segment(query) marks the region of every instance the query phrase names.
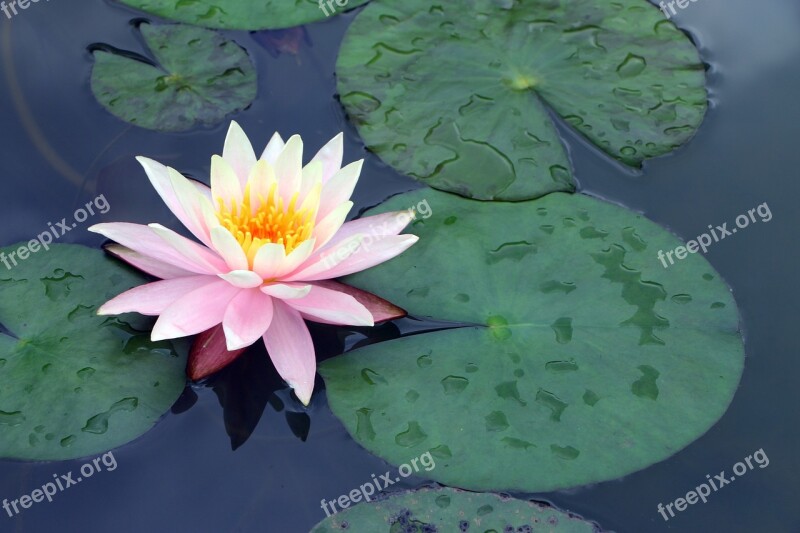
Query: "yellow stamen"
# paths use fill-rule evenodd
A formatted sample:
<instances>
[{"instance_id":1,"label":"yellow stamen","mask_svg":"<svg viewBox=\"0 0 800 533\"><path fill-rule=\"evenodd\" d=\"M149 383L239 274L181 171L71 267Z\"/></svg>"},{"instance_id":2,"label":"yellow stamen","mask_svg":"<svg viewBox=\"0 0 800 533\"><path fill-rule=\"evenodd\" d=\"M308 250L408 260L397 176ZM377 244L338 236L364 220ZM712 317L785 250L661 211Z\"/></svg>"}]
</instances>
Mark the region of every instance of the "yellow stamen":
<instances>
[{"instance_id":1,"label":"yellow stamen","mask_svg":"<svg viewBox=\"0 0 800 533\"><path fill-rule=\"evenodd\" d=\"M313 235L315 212L310 208L298 208L299 192L293 195L286 207L282 198L277 192L277 183L272 182L267 199L259 194L256 210L251 209L250 184L246 186L241 205L227 206L220 198L217 213L220 224L231 232L242 247L252 269L256 253L264 244L275 243L283 245L287 255L303 242Z\"/></svg>"}]
</instances>

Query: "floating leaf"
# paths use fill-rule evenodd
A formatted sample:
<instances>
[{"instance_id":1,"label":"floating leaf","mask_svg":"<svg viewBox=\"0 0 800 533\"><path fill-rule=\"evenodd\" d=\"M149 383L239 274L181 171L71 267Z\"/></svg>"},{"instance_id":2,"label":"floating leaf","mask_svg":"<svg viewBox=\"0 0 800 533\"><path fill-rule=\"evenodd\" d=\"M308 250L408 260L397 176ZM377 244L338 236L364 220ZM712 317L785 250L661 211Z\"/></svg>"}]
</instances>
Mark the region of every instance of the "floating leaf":
<instances>
[{"instance_id":1,"label":"floating leaf","mask_svg":"<svg viewBox=\"0 0 800 533\"><path fill-rule=\"evenodd\" d=\"M324 4L316 0L261 0L257 2L210 0L119 0L123 4L160 17L199 26L211 28L245 30L280 29L303 25L322 20L364 4L368 0L342 0L340 4L335 0L324 0Z\"/></svg>"},{"instance_id":2,"label":"floating leaf","mask_svg":"<svg viewBox=\"0 0 800 533\"><path fill-rule=\"evenodd\" d=\"M416 491L408 491L375 501L356 505L329 517L312 529L310 533L332 533L342 531L381 533L467 532L471 531L501 533L510 531L519 532L546 531L552 533L593 533L600 530L597 526L578 517L541 504L490 494L471 493L449 488L433 489L426 488Z\"/></svg>"},{"instance_id":3,"label":"floating leaf","mask_svg":"<svg viewBox=\"0 0 800 533\"><path fill-rule=\"evenodd\" d=\"M421 238L410 250L392 261L346 279L347 283L378 294L407 309L410 314L463 323L470 326L416 335L372 345L324 362L319 369L326 382L330 407L365 448L396 465L425 452L439 453L437 467L428 475L441 483L476 490L548 491L616 478L664 460L702 435L728 409L743 370L744 353L736 306L728 287L700 254L692 254L666 269L656 256L681 244L673 235L638 214L586 196L554 193L537 200L515 203L478 202L431 190L423 190L393 198L378 209L389 211L427 199L434 214L409 229Z\"/></svg>"},{"instance_id":4,"label":"floating leaf","mask_svg":"<svg viewBox=\"0 0 800 533\"><path fill-rule=\"evenodd\" d=\"M358 14L342 45L337 66L340 98L368 147L394 168L431 186L472 198L508 200L532 199L552 191L571 191L574 186L568 158L548 113L548 107L600 149L628 165L639 166L644 159L668 153L689 139L701 123L707 106L704 69L697 50L686 36L645 0L598 1L594 0L470 0L432 5L427 0L375 1Z\"/></svg>"},{"instance_id":5,"label":"floating leaf","mask_svg":"<svg viewBox=\"0 0 800 533\"><path fill-rule=\"evenodd\" d=\"M97 454L128 442L148 431L179 397L185 386L185 358L176 353L169 342L152 343L149 339L150 320L139 315L97 316L98 307L124 290L143 283L144 278L98 251L75 245L53 245L49 251L40 250L11 269L0 269L0 364L0 457L33 460L61 460ZM0 249L7 259L16 247Z\"/></svg>"},{"instance_id":6,"label":"floating leaf","mask_svg":"<svg viewBox=\"0 0 800 533\"><path fill-rule=\"evenodd\" d=\"M95 49L91 85L95 97L107 110L121 119L144 128L162 131L184 131L200 125L213 125L223 120L226 115L246 108L255 99L257 88L256 71L247 54L242 48L215 31L183 25L168 25L156 26L144 24L139 27L153 56L153 60L104 47Z\"/></svg>"}]
</instances>

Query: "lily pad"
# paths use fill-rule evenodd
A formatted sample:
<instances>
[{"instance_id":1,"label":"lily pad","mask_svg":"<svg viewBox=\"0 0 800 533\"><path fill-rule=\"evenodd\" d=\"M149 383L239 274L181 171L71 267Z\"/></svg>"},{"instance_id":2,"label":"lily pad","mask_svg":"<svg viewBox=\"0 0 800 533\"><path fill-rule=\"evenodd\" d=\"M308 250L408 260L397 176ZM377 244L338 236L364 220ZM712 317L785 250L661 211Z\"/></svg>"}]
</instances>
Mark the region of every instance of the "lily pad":
<instances>
[{"instance_id":1,"label":"lily pad","mask_svg":"<svg viewBox=\"0 0 800 533\"><path fill-rule=\"evenodd\" d=\"M255 69L246 52L234 42L215 31L184 25L159 25L141 24L140 30L153 56L152 60L129 52L123 52L104 46L95 48L91 84L92 91L96 99L110 112L123 120L144 128L162 131L185 131L201 125L213 125L223 120L227 115L246 108L257 95L257 77Z\"/></svg>"},{"instance_id":2,"label":"lily pad","mask_svg":"<svg viewBox=\"0 0 800 533\"><path fill-rule=\"evenodd\" d=\"M415 335L362 348L324 362L319 369L326 382L330 406L357 441L372 452L396 465L429 450L438 461L429 476L445 484L475 490L549 491L617 478L668 458L705 433L726 412L740 380L745 358L737 308L728 286L700 254L692 254L666 269L657 257L659 250L670 251L681 244L677 238L637 213L582 195L554 193L536 200L516 203L481 202L427 189L396 197L377 208L389 211L427 199L433 215L409 228L421 238L409 251L387 263L345 279L347 283L379 295L406 309L411 314L462 323L464 327Z\"/></svg>"},{"instance_id":3,"label":"lily pad","mask_svg":"<svg viewBox=\"0 0 800 533\"><path fill-rule=\"evenodd\" d=\"M400 493L375 501L359 504L329 517L312 529L310 533L330 533L343 531L378 533L410 533L472 531L501 533L507 532L592 533L599 531L597 526L578 517L538 503L519 500L493 494L470 493L451 488L425 489Z\"/></svg>"},{"instance_id":4,"label":"lily pad","mask_svg":"<svg viewBox=\"0 0 800 533\"><path fill-rule=\"evenodd\" d=\"M432 4L427 0L389 0L372 3L359 14L346 35L338 58L337 71L341 100L368 147L395 169L436 188L479 199L518 200L535 198L552 191L570 191L574 188L569 159L548 113L552 111L598 148L627 165L640 166L644 159L668 153L691 138L704 117L707 105L704 68L693 42L646 0L599 2L595 0L470 0Z\"/></svg>"},{"instance_id":5,"label":"lily pad","mask_svg":"<svg viewBox=\"0 0 800 533\"><path fill-rule=\"evenodd\" d=\"M343 0L341 5L334 0L320 4L319 0L262 0L255 2L213 0L119 0L124 4L139 10L167 19L210 28L244 30L279 29L298 26L326 19L366 3L369 0Z\"/></svg>"},{"instance_id":6,"label":"lily pad","mask_svg":"<svg viewBox=\"0 0 800 533\"><path fill-rule=\"evenodd\" d=\"M0 457L33 460L62 460L100 453L129 442L149 430L179 397L185 386L185 357L177 354L169 342L153 343L149 341L150 319L137 315L103 317L95 315L98 307L124 290L143 283L145 279L97 250L75 245L52 245L48 251L40 250L14 266L8 258L18 247L0 249L13 268L0 270Z\"/></svg>"}]
</instances>

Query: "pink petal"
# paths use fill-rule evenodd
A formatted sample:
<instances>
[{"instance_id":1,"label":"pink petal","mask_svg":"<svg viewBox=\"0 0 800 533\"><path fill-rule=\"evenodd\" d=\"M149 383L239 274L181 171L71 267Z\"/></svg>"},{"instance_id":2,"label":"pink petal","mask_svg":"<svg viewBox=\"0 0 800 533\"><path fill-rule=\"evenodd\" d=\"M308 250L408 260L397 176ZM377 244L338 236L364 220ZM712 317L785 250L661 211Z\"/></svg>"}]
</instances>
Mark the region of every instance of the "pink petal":
<instances>
[{"instance_id":1,"label":"pink petal","mask_svg":"<svg viewBox=\"0 0 800 533\"><path fill-rule=\"evenodd\" d=\"M297 269L309 258L313 251L315 243L315 239L313 237L303 242L292 251L288 256L280 257L277 250L273 248L260 256L261 248L257 253L254 263L254 271L260 275L263 279L281 279L287 274Z\"/></svg>"},{"instance_id":2,"label":"pink petal","mask_svg":"<svg viewBox=\"0 0 800 533\"><path fill-rule=\"evenodd\" d=\"M302 177L302 166L303 143L300 135L293 135L288 141L275 162L275 173L278 180L278 190L280 195L284 200L288 204L294 194L299 191Z\"/></svg>"},{"instance_id":3,"label":"pink petal","mask_svg":"<svg viewBox=\"0 0 800 533\"><path fill-rule=\"evenodd\" d=\"M383 236L370 243L366 239L362 240L360 248L354 253L331 267L323 258L315 265L308 266L302 273L292 275L293 280L311 281L337 278L367 269L396 257L418 241L418 237L414 235L398 235L394 236Z\"/></svg>"},{"instance_id":4,"label":"pink petal","mask_svg":"<svg viewBox=\"0 0 800 533\"><path fill-rule=\"evenodd\" d=\"M270 357L276 369L283 379L294 389L296 394L304 405L308 405L313 391L316 371L316 362L314 346L309 332L299 312L279 300L273 300L274 308L273 319L267 332L263 338Z\"/></svg>"},{"instance_id":5,"label":"pink petal","mask_svg":"<svg viewBox=\"0 0 800 533\"><path fill-rule=\"evenodd\" d=\"M226 228L219 226L214 228L210 231L213 246L215 250L222 258L230 269L235 270L245 270L249 269L249 264L246 256L240 244Z\"/></svg>"},{"instance_id":6,"label":"pink petal","mask_svg":"<svg viewBox=\"0 0 800 533\"><path fill-rule=\"evenodd\" d=\"M248 178L251 169L256 162L256 156L251 143L245 133L237 122L232 121L227 134L223 151L223 157L233 170L238 178L240 186L240 190L243 190Z\"/></svg>"},{"instance_id":7,"label":"pink petal","mask_svg":"<svg viewBox=\"0 0 800 533\"><path fill-rule=\"evenodd\" d=\"M152 185L170 210L189 231L202 242L208 244L208 234L195 204L194 197L197 193L197 187L194 181L186 178L179 173L151 159L143 157L136 157L137 161L142 165Z\"/></svg>"},{"instance_id":8,"label":"pink petal","mask_svg":"<svg viewBox=\"0 0 800 533\"><path fill-rule=\"evenodd\" d=\"M204 197L211 201L211 190L209 186L202 182L198 180L190 178L187 178L194 187L199 194Z\"/></svg>"},{"instance_id":9,"label":"pink petal","mask_svg":"<svg viewBox=\"0 0 800 533\"><path fill-rule=\"evenodd\" d=\"M183 296L163 310L152 331L151 339L155 341L182 337L199 333L208 329L222 322L227 307L230 302L242 289L233 287L226 281L218 279Z\"/></svg>"},{"instance_id":10,"label":"pink petal","mask_svg":"<svg viewBox=\"0 0 800 533\"><path fill-rule=\"evenodd\" d=\"M262 154L260 159L266 160L269 164L274 166L278 156L283 151L285 144L278 132L275 132Z\"/></svg>"},{"instance_id":11,"label":"pink petal","mask_svg":"<svg viewBox=\"0 0 800 533\"><path fill-rule=\"evenodd\" d=\"M273 279L278 277L277 275L286 259L284 245L275 243L268 243L261 246L256 253L254 260L253 270L264 279Z\"/></svg>"},{"instance_id":12,"label":"pink petal","mask_svg":"<svg viewBox=\"0 0 800 533\"><path fill-rule=\"evenodd\" d=\"M375 324L397 319L407 316L407 312L388 301L381 298L372 293L345 284L330 280L316 281L313 285L347 294L353 297L369 311L373 318Z\"/></svg>"},{"instance_id":13,"label":"pink petal","mask_svg":"<svg viewBox=\"0 0 800 533\"><path fill-rule=\"evenodd\" d=\"M343 241L351 238L355 235L362 234L367 242L380 236L395 235L399 234L413 218L411 211L396 211L362 218L344 223L326 245L319 247L312 256L308 259L308 263L316 261L322 254L328 254Z\"/></svg>"},{"instance_id":14,"label":"pink petal","mask_svg":"<svg viewBox=\"0 0 800 533\"><path fill-rule=\"evenodd\" d=\"M158 224L149 224L148 227L167 244L194 263L200 265L204 265L208 268L220 272L226 272L228 268L224 260L211 250L185 238L171 230Z\"/></svg>"},{"instance_id":15,"label":"pink petal","mask_svg":"<svg viewBox=\"0 0 800 533\"><path fill-rule=\"evenodd\" d=\"M353 205L352 201L346 201L340 205L317 223L313 230L313 234L316 240L316 247L321 248L331 240L341 228Z\"/></svg>"},{"instance_id":16,"label":"pink petal","mask_svg":"<svg viewBox=\"0 0 800 533\"><path fill-rule=\"evenodd\" d=\"M301 184L299 192L299 201L303 202L307 196L317 184L320 184L320 194L322 189L321 185L322 181L322 163L319 161L312 161L302 169L302 173Z\"/></svg>"},{"instance_id":17,"label":"pink petal","mask_svg":"<svg viewBox=\"0 0 800 533\"><path fill-rule=\"evenodd\" d=\"M316 252L289 274L281 277L282 281L311 281L317 279L328 279L325 277L315 277L322 273L335 267L340 263L359 251L364 235L355 235L341 241L335 247L324 247L327 251L321 254Z\"/></svg>"},{"instance_id":18,"label":"pink petal","mask_svg":"<svg viewBox=\"0 0 800 533\"><path fill-rule=\"evenodd\" d=\"M322 199L319 211L318 217L325 217L338 206L350 199L360 176L363 165L363 160L359 160L346 166L334 174L329 180L325 182L322 193Z\"/></svg>"},{"instance_id":19,"label":"pink petal","mask_svg":"<svg viewBox=\"0 0 800 533\"><path fill-rule=\"evenodd\" d=\"M227 350L234 350L246 347L251 345L264 335L269 327L273 317L273 299L257 290L243 290L231 300L224 315L223 326L227 342Z\"/></svg>"},{"instance_id":20,"label":"pink petal","mask_svg":"<svg viewBox=\"0 0 800 533\"><path fill-rule=\"evenodd\" d=\"M258 287L263 283L263 279L254 272L247 270L235 270L225 274L220 274L219 278L223 279L235 287L245 289L249 289Z\"/></svg>"},{"instance_id":21,"label":"pink petal","mask_svg":"<svg viewBox=\"0 0 800 533\"><path fill-rule=\"evenodd\" d=\"M324 146L319 151L311 161L321 161L323 164L323 172L322 177L323 183L327 182L341 167L343 156L343 133L339 133Z\"/></svg>"},{"instance_id":22,"label":"pink petal","mask_svg":"<svg viewBox=\"0 0 800 533\"><path fill-rule=\"evenodd\" d=\"M217 274L227 269L221 259L216 258L216 262L212 261L195 261L195 254L186 255L158 236L151 227L129 223L102 223L90 227L89 231L101 234L135 252L193 273L204 274ZM177 236L185 241L184 246L189 248L196 247L208 254L212 253L200 245L183 237Z\"/></svg>"},{"instance_id":23,"label":"pink petal","mask_svg":"<svg viewBox=\"0 0 800 533\"><path fill-rule=\"evenodd\" d=\"M220 203L229 208L242 205L243 193L244 187L241 185L240 180L233 168L226 160L219 156L213 155L211 163L211 178L212 204L215 209L219 208Z\"/></svg>"},{"instance_id":24,"label":"pink petal","mask_svg":"<svg viewBox=\"0 0 800 533\"><path fill-rule=\"evenodd\" d=\"M194 381L202 379L226 367L239 357L245 350L244 348L231 351L228 351L226 337L221 324L199 334L194 340L189 355L187 370L187 376Z\"/></svg>"},{"instance_id":25,"label":"pink petal","mask_svg":"<svg viewBox=\"0 0 800 533\"><path fill-rule=\"evenodd\" d=\"M152 276L163 279L169 279L194 275L194 273L136 252L118 244L110 244L103 247L105 251Z\"/></svg>"},{"instance_id":26,"label":"pink petal","mask_svg":"<svg viewBox=\"0 0 800 533\"><path fill-rule=\"evenodd\" d=\"M133 312L151 316L159 315L169 306L184 296L211 283L215 282L216 277L204 275L191 275L193 276L158 281L132 288L102 305L97 312L98 315L114 315Z\"/></svg>"},{"instance_id":27,"label":"pink petal","mask_svg":"<svg viewBox=\"0 0 800 533\"><path fill-rule=\"evenodd\" d=\"M311 285L306 284L288 283L273 283L260 288L261 292L267 295L283 300L302 298L306 296L311 289Z\"/></svg>"},{"instance_id":28,"label":"pink petal","mask_svg":"<svg viewBox=\"0 0 800 533\"><path fill-rule=\"evenodd\" d=\"M369 310L352 296L348 294L317 285L312 285L309 294L301 299L288 300L284 302L310 319L324 321L324 323L332 324L362 326L374 326L374 320Z\"/></svg>"}]
</instances>

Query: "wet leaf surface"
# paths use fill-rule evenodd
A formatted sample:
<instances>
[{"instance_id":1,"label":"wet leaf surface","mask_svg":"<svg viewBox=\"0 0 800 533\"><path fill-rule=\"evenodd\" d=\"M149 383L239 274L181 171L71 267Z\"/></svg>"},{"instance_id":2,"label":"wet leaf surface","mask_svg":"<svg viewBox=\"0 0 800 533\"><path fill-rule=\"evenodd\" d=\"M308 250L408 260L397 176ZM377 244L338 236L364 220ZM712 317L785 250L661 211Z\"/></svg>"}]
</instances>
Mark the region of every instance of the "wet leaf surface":
<instances>
[{"instance_id":1,"label":"wet leaf surface","mask_svg":"<svg viewBox=\"0 0 800 533\"><path fill-rule=\"evenodd\" d=\"M99 251L76 245L53 245L49 251L40 250L10 270L0 269L0 321L6 329L0 340L0 457L33 460L61 460L92 455L117 447L138 437L150 429L181 395L185 384L185 356L177 354L170 342L153 343L149 339L152 320L136 314L108 317L95 315L99 306L123 291L146 282L145 278ZM7 255L18 247L8 247L0 250Z\"/></svg>"},{"instance_id":2,"label":"wet leaf surface","mask_svg":"<svg viewBox=\"0 0 800 533\"><path fill-rule=\"evenodd\" d=\"M414 315L465 323L472 326L420 334L368 346L324 362L320 367L332 409L360 444L395 465L429 451L437 458L437 468L427 475L439 482L473 490L549 491L617 478L665 459L704 434L726 411L742 375L744 353L737 308L729 288L703 257L695 253L665 270L657 256L658 250L671 250L680 244L677 238L638 214L586 196L555 193L533 201L514 203L477 202L429 189L395 197L378 209L388 211L426 198L434 215L409 229L421 238L409 251L385 264L344 279L346 283L381 295Z\"/></svg>"},{"instance_id":3,"label":"wet leaf surface","mask_svg":"<svg viewBox=\"0 0 800 533\"><path fill-rule=\"evenodd\" d=\"M592 0L468 1L433 5L423 0L374 1L357 16L341 47L337 70L341 100L369 149L397 170L431 186L478 199L517 200L534 198L553 191L571 191L574 187L569 159L549 114L548 109L608 155L628 165L638 166L646 159L667 153L689 140L704 117L707 104L704 67L692 42L646 0L599 2Z\"/></svg>"},{"instance_id":4,"label":"wet leaf surface","mask_svg":"<svg viewBox=\"0 0 800 533\"><path fill-rule=\"evenodd\" d=\"M541 504L490 494L471 493L449 488L432 489L426 488L416 491L408 491L367 503L361 503L331 516L312 529L310 533L331 533L344 530L356 532L385 533L468 532L473 531L502 533L511 532L590 533L600 531L597 526L578 517Z\"/></svg>"},{"instance_id":5,"label":"wet leaf surface","mask_svg":"<svg viewBox=\"0 0 800 533\"><path fill-rule=\"evenodd\" d=\"M183 25L161 25L141 24L140 30L153 57L149 58L103 46L94 47L93 53L95 62L92 72L91 87L95 97L108 111L125 121L144 128L162 131L185 131L201 125L213 125L221 121L229 114L247 108L256 96L257 86L255 69L246 52L234 42L227 39L215 31Z\"/></svg>"},{"instance_id":6,"label":"wet leaf surface","mask_svg":"<svg viewBox=\"0 0 800 533\"><path fill-rule=\"evenodd\" d=\"M167 19L210 28L245 30L278 29L292 27L323 20L364 4L368 0L344 0L344 6L340 6L335 0L330 1L326 0L322 9L318 0L263 0L256 2L243 1L207 0L119 0L123 4Z\"/></svg>"}]
</instances>

